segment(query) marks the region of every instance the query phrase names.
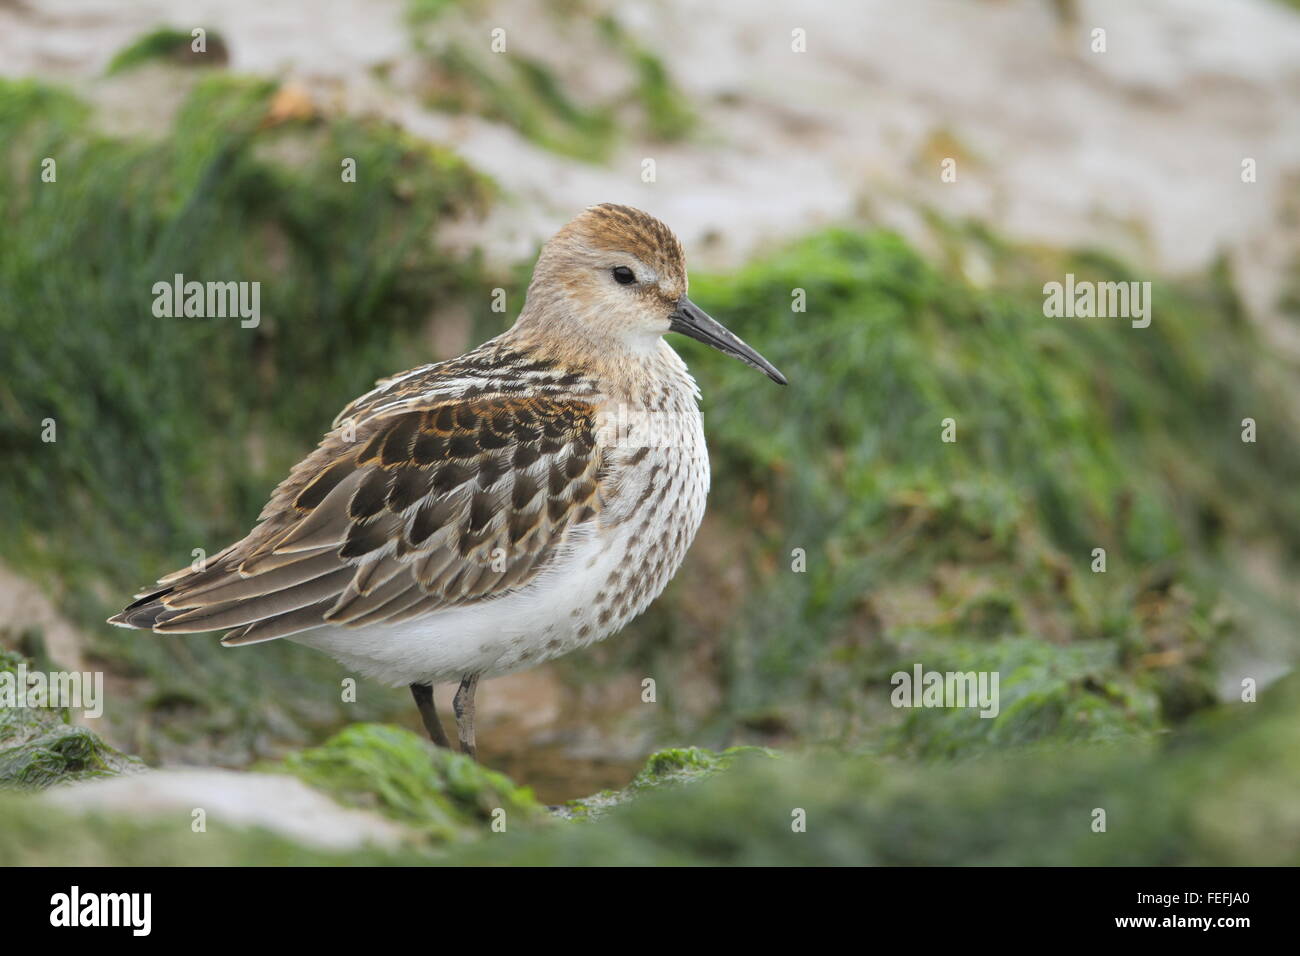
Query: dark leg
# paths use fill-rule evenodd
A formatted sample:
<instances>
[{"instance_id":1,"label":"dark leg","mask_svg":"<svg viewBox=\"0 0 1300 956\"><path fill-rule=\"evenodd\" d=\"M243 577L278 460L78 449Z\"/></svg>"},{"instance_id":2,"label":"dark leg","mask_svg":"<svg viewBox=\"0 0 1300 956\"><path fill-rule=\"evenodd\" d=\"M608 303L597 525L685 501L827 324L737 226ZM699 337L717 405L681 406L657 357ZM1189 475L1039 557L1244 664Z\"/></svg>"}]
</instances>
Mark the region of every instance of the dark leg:
<instances>
[{"instance_id":1,"label":"dark leg","mask_svg":"<svg viewBox=\"0 0 1300 956\"><path fill-rule=\"evenodd\" d=\"M422 719L425 729L436 746L450 749L450 744L438 717L434 700L432 686L427 684L411 684L410 689Z\"/></svg>"},{"instance_id":2,"label":"dark leg","mask_svg":"<svg viewBox=\"0 0 1300 956\"><path fill-rule=\"evenodd\" d=\"M478 674L471 674L463 678L453 701L453 706L457 720L458 735L463 752L476 759L474 724L475 709L474 704L474 696L478 681Z\"/></svg>"}]
</instances>

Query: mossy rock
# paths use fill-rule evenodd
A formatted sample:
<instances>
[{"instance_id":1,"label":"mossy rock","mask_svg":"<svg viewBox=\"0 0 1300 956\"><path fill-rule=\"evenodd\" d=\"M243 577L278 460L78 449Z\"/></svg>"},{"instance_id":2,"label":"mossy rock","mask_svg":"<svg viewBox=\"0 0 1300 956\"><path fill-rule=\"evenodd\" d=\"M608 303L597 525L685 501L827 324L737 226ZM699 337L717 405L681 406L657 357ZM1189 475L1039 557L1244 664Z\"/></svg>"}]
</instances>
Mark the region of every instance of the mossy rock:
<instances>
[{"instance_id":1,"label":"mossy rock","mask_svg":"<svg viewBox=\"0 0 1300 956\"><path fill-rule=\"evenodd\" d=\"M829 753L740 762L693 785L656 789L609 811L593 824L517 834L508 842L484 841L455 848L445 860L452 864L575 865L1293 865L1300 863L1300 823L1293 798L1300 785L1300 675L1265 689L1259 704L1224 704L1175 737L990 755L977 759L931 763Z\"/></svg>"},{"instance_id":2,"label":"mossy rock","mask_svg":"<svg viewBox=\"0 0 1300 956\"><path fill-rule=\"evenodd\" d=\"M59 784L143 770L144 766L139 760L115 750L86 728L72 724L68 710L42 707L9 707L0 702L0 789L40 790ZM0 648L0 681L7 674L12 680L24 658Z\"/></svg>"},{"instance_id":3,"label":"mossy rock","mask_svg":"<svg viewBox=\"0 0 1300 956\"><path fill-rule=\"evenodd\" d=\"M188 66L225 66L229 60L229 49L222 35L216 31L204 28L203 51L193 49L196 38L191 31L185 31L169 27L161 27L144 35L117 53L110 62L106 72L113 75L127 71L148 62L159 61Z\"/></svg>"},{"instance_id":4,"label":"mossy rock","mask_svg":"<svg viewBox=\"0 0 1300 956\"><path fill-rule=\"evenodd\" d=\"M616 790L605 790L591 796L570 801L553 809L557 816L571 820L590 820L597 819L612 808L625 804L647 793L705 780L732 767L738 760L760 756L777 757L777 753L766 748L747 746L737 746L718 752L699 747L673 748L661 750L651 755L643 767L626 787Z\"/></svg>"},{"instance_id":5,"label":"mossy rock","mask_svg":"<svg viewBox=\"0 0 1300 956\"><path fill-rule=\"evenodd\" d=\"M424 835L433 844L472 839L490 832L544 823L548 817L529 789L461 754L433 746L412 732L388 725L359 724L350 726L320 746L289 755L280 765L267 767L291 773L345 805L374 810Z\"/></svg>"},{"instance_id":6,"label":"mossy rock","mask_svg":"<svg viewBox=\"0 0 1300 956\"><path fill-rule=\"evenodd\" d=\"M928 672L998 675L996 713L981 717L981 706L971 703L964 707L905 707L902 720L886 738L888 752L925 757L969 757L978 753L1022 747L1109 741L1155 733L1160 727L1160 702L1154 689L1126 674L1118 661L1118 648L1114 643L1095 641L1059 646L1031 637L1017 637L994 643L946 640L917 641L914 645Z\"/></svg>"},{"instance_id":7,"label":"mossy rock","mask_svg":"<svg viewBox=\"0 0 1300 956\"><path fill-rule=\"evenodd\" d=\"M415 735L392 728L360 725L285 765L345 802L371 806L431 836L429 844L343 855L311 850L250 831L218 829L196 842L181 821L68 820L28 800L4 799L0 863L423 863L465 865L955 865L1294 865L1300 862L1300 832L1293 796L1300 784L1300 676L1263 689L1260 703L1220 705L1175 736L988 755L977 759L925 762L826 752L769 759L739 759L751 750L715 753L692 747L655 754L636 780L635 795L584 825L535 826L541 811L497 775L451 753L434 754ZM515 806L511 827L497 834L485 824L492 804ZM531 825L513 826L520 815Z\"/></svg>"}]
</instances>

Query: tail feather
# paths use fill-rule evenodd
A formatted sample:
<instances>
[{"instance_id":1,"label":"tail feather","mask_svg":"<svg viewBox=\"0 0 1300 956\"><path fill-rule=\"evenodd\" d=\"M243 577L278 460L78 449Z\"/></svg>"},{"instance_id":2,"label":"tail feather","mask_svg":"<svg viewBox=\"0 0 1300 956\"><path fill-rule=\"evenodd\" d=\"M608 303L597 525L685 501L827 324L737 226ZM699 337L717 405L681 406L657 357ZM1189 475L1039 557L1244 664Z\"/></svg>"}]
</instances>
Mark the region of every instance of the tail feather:
<instances>
[{"instance_id":1,"label":"tail feather","mask_svg":"<svg viewBox=\"0 0 1300 956\"><path fill-rule=\"evenodd\" d=\"M108 619L108 623L122 627L141 629L152 629L158 618L167 609L162 602L162 598L171 593L175 588L169 587L140 595L136 601L129 605L122 611Z\"/></svg>"},{"instance_id":2,"label":"tail feather","mask_svg":"<svg viewBox=\"0 0 1300 956\"><path fill-rule=\"evenodd\" d=\"M341 563L336 555L308 552L295 554L249 575L237 559L213 561L203 570L184 569L160 579L160 585L140 592L132 603L107 621L112 625L163 634L192 633L235 628L227 633L223 645L237 646L268 641L325 625L324 615L353 580L355 568Z\"/></svg>"}]
</instances>

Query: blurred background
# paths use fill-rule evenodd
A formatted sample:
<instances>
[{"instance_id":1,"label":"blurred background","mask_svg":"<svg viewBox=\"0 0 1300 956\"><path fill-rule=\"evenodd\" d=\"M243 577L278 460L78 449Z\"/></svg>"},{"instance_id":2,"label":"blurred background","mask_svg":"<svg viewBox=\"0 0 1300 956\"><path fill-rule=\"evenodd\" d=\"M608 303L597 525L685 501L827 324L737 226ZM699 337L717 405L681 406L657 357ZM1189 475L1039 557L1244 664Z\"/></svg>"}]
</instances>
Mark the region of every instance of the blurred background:
<instances>
[{"instance_id":1,"label":"blurred background","mask_svg":"<svg viewBox=\"0 0 1300 956\"><path fill-rule=\"evenodd\" d=\"M1297 862L1300 690L1294 678L1300 547L1300 4L1275 0L949 0L712 4L690 0L355 0L260 2L0 0L0 647L4 666L104 673L105 716L6 710L0 719L0 785L13 791L0 818L0 858L10 862L336 862L346 846L392 862L395 844L340 818L336 842L295 834L269 810L248 839L250 782L279 774L420 839L397 841L414 861L603 862ZM139 586L243 535L277 481L312 448L337 411L380 376L461 353L514 321L539 243L589 203L635 204L668 222L687 246L694 300L762 350L793 382L784 392L694 342L675 341L700 383L714 474L709 515L678 579L639 621L596 649L483 685L478 732L487 773L426 758L408 695L365 682L345 701L340 665L286 641L233 652L209 637L149 637L102 623ZM919 663L930 669L1000 673L1001 715L890 707L890 675ZM152 287L179 272L189 279L261 282L261 321L155 318ZM1153 283L1152 323L1043 316L1043 285L1066 278ZM166 821L198 793L229 809L200 854ZM536 824L512 843L478 844L475 820L505 800ZM1124 807L1123 838L1101 842L1060 822L1073 807ZM169 802L141 768L208 767ZM555 827L538 807L572 801L570 816L628 803L589 827ZM788 807L810 805L832 824L790 848ZM157 812L77 830L69 819L130 804ZM103 778L129 792L47 786Z\"/></svg>"}]
</instances>

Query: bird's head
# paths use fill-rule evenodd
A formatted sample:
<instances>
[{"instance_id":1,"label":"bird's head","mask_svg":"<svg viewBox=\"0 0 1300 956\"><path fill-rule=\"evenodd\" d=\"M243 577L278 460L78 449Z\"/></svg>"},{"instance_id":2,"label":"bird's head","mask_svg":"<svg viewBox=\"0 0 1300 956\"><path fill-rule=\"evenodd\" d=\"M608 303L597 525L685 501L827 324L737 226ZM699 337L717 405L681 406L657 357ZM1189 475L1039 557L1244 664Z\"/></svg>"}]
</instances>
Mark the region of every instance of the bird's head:
<instances>
[{"instance_id":1,"label":"bird's head","mask_svg":"<svg viewBox=\"0 0 1300 956\"><path fill-rule=\"evenodd\" d=\"M655 349L664 333L676 332L695 338L764 372L778 384L787 384L783 375L756 351L694 304L687 296L688 282L683 247L670 229L655 217L631 207L606 203L590 207L566 225L543 246L519 322L558 335L575 336L594 348L635 353Z\"/></svg>"}]
</instances>

